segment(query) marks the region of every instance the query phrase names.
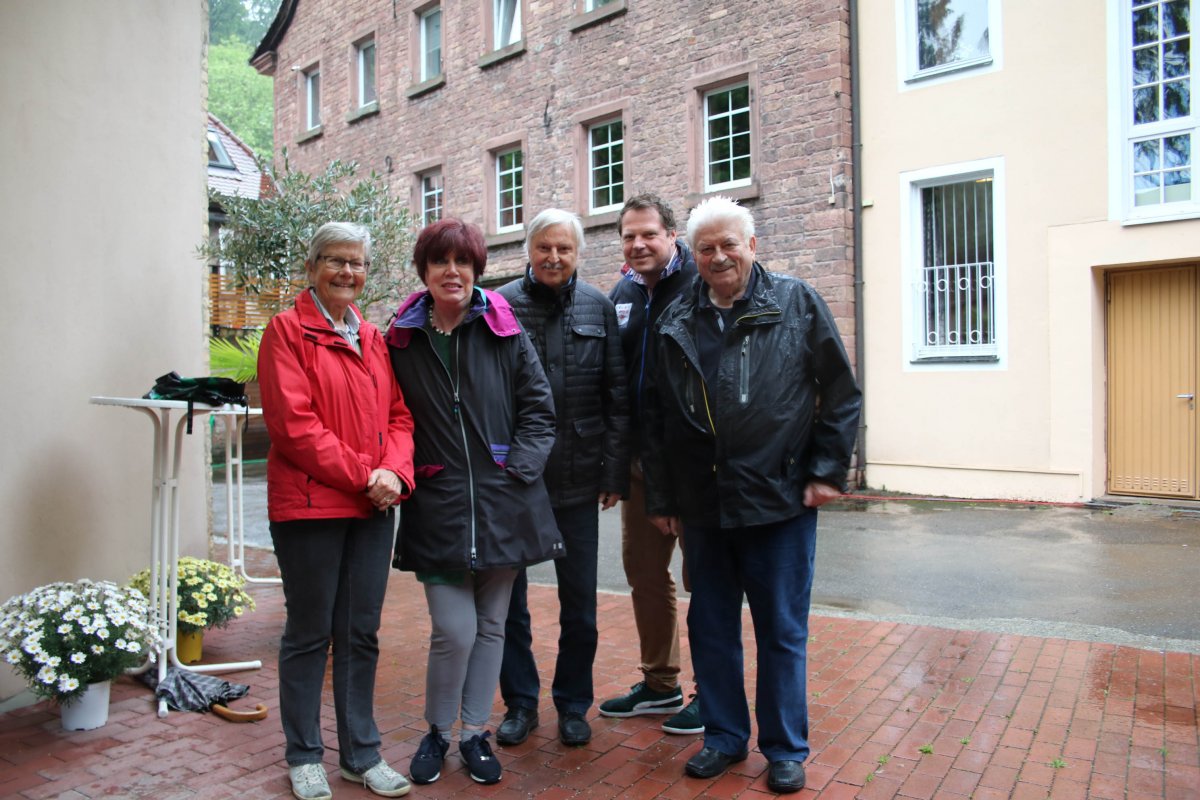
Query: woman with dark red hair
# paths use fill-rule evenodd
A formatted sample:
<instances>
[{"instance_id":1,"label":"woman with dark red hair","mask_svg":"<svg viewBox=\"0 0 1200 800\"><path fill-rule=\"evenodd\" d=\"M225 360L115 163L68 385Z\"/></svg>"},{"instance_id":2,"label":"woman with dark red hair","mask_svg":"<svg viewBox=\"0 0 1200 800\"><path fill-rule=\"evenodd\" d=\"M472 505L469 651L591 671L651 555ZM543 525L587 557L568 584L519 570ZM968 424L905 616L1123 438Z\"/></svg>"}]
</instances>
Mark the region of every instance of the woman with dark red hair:
<instances>
[{"instance_id":1,"label":"woman with dark red hair","mask_svg":"<svg viewBox=\"0 0 1200 800\"><path fill-rule=\"evenodd\" d=\"M415 489L403 505L395 566L415 573L425 589L432 627L426 682L426 720L431 726L412 761L410 776L414 783L429 784L440 776L452 726L461 714L460 754L473 780L487 784L500 781L501 769L490 748L484 728L490 716L500 672L506 615L517 569L560 556L564 551L541 475L554 441L555 421L551 389L531 343L504 298L474 285L486 265L486 246L479 228L451 217L422 230L414 247L414 263L425 288L402 303L387 337L392 367L414 420Z\"/></svg>"}]
</instances>

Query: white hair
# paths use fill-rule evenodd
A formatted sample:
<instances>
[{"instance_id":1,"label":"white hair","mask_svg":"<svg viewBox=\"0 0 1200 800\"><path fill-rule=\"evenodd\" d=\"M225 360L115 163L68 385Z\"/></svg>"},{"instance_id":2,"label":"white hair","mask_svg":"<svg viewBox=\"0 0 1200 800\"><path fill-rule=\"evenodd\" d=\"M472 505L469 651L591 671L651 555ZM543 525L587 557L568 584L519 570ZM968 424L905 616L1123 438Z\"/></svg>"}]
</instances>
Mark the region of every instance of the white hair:
<instances>
[{"instance_id":1,"label":"white hair","mask_svg":"<svg viewBox=\"0 0 1200 800\"><path fill-rule=\"evenodd\" d=\"M741 227L744 238L748 240L755 235L754 221L751 212L731 198L719 195L705 199L692 209L687 220L687 238L689 242L695 241L696 233L701 229L719 222L734 222Z\"/></svg>"},{"instance_id":2,"label":"white hair","mask_svg":"<svg viewBox=\"0 0 1200 800\"><path fill-rule=\"evenodd\" d=\"M523 247L526 260L531 260L530 243L540 234L547 229L559 225L564 225L571 231L575 241L576 251L581 256L586 244L583 227L579 216L572 212L560 209L550 208L538 213L527 227L525 240Z\"/></svg>"}]
</instances>

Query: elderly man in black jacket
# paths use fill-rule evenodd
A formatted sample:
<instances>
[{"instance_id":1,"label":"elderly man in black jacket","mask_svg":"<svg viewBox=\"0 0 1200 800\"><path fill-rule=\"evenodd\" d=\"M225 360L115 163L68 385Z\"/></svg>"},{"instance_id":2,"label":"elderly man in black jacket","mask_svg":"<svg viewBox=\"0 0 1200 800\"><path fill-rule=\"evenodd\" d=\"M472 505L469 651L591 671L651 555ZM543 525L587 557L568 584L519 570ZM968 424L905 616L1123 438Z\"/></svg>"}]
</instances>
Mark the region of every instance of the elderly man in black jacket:
<instances>
[{"instance_id":1,"label":"elderly man in black jacket","mask_svg":"<svg viewBox=\"0 0 1200 800\"><path fill-rule=\"evenodd\" d=\"M690 214L687 229L701 280L663 312L656 326L657 368L644 416L648 443L643 451L648 515L663 531L681 530L692 587L688 624L695 674L705 693L700 713L705 728L704 747L687 762L686 774L710 779L747 756L751 726L744 686L741 626L743 597L754 621L758 658L755 706L759 749L769 762L767 784L775 792L795 792L805 785L803 762L809 754L806 690L806 643L816 537L817 507L839 496L845 487L861 405L861 394L830 311L812 287L796 277L770 274L757 263L753 220L748 210L725 197L714 197L699 204Z\"/></svg>"},{"instance_id":2,"label":"elderly man in black jacket","mask_svg":"<svg viewBox=\"0 0 1200 800\"><path fill-rule=\"evenodd\" d=\"M561 742L579 746L590 741L591 731L586 715L594 701L592 671L597 644L596 607L598 535L598 506L608 510L629 490L628 421L625 371L614 306L604 294L579 278L575 269L584 244L583 229L577 214L552 208L538 214L528 226L525 247L528 264L525 276L500 289L534 344L551 385L557 417L556 440L543 476L567 554L555 561L560 607L560 637L552 690ZM514 585L508 616L500 686L508 711L496 735L499 744L520 744L538 724L539 677L533 656L526 576L522 569Z\"/></svg>"}]
</instances>

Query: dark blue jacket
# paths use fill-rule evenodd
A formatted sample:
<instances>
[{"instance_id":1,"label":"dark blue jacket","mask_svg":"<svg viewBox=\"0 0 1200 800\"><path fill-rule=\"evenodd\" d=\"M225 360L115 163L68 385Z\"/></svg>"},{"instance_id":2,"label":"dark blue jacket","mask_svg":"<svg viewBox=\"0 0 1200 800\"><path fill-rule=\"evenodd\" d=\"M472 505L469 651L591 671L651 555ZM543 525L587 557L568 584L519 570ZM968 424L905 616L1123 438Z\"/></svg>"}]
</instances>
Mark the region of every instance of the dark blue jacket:
<instances>
[{"instance_id":1,"label":"dark blue jacket","mask_svg":"<svg viewBox=\"0 0 1200 800\"><path fill-rule=\"evenodd\" d=\"M650 345L654 335L653 326L666 307L695 281L698 274L693 255L687 245L677 240L681 263L678 271L659 281L651 293L646 286L633 280L629 266L623 267L621 277L608 295L616 308L627 376L631 426L635 453L640 447L642 436L641 410L647 378L654 373L654 350Z\"/></svg>"}]
</instances>

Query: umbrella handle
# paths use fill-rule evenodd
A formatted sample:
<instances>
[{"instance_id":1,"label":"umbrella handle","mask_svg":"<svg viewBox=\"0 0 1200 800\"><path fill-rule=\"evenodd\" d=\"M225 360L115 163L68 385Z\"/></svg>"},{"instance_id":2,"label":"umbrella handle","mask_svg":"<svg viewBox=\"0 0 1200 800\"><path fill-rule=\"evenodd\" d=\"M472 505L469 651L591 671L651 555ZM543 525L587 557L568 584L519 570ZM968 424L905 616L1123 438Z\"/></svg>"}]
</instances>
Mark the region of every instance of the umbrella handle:
<instances>
[{"instance_id":1,"label":"umbrella handle","mask_svg":"<svg viewBox=\"0 0 1200 800\"><path fill-rule=\"evenodd\" d=\"M268 708L262 703L257 704L254 710L248 711L234 711L222 703L215 703L211 706L211 710L218 716L228 721L235 722L249 722L261 720L267 717Z\"/></svg>"}]
</instances>

